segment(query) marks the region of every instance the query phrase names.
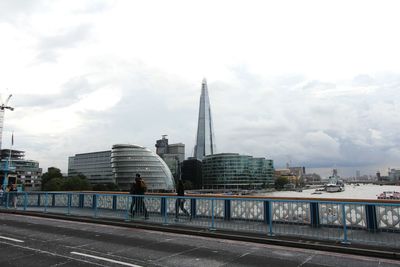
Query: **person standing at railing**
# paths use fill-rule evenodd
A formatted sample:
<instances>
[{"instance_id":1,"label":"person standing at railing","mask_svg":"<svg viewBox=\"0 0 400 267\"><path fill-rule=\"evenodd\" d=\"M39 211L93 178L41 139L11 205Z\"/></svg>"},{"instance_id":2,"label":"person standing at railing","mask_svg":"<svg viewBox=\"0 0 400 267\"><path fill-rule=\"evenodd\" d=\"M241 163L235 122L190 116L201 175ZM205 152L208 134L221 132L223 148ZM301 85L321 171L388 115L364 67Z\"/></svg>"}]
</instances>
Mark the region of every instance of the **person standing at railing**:
<instances>
[{"instance_id":1,"label":"person standing at railing","mask_svg":"<svg viewBox=\"0 0 400 267\"><path fill-rule=\"evenodd\" d=\"M175 210L176 219L174 220L178 220L179 213L179 209L183 211L185 215L189 217L190 220L191 218L190 214L184 207L185 199L183 198L179 198L179 196L183 196L185 195L184 190L184 185L182 180L179 180L177 187L177 194L178 198L176 199Z\"/></svg>"},{"instance_id":2,"label":"person standing at railing","mask_svg":"<svg viewBox=\"0 0 400 267\"><path fill-rule=\"evenodd\" d=\"M147 190L147 187L145 183L142 178L141 178L139 173L137 173L135 178L135 182L132 185L130 192L130 194L134 195L132 199L132 202L130 208L131 216L134 217L135 213L135 212L144 213L146 219L150 218L149 217L148 212L145 205L144 199L145 198L140 195L144 195Z\"/></svg>"}]
</instances>

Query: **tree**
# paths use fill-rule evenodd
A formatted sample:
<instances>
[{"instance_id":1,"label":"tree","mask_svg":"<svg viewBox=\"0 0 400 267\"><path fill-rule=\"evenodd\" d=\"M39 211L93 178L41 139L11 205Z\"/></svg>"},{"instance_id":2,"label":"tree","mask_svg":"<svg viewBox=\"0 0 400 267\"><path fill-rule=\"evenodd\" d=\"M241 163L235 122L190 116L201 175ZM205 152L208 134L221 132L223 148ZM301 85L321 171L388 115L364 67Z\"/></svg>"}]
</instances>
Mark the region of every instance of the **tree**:
<instances>
[{"instance_id":1,"label":"tree","mask_svg":"<svg viewBox=\"0 0 400 267\"><path fill-rule=\"evenodd\" d=\"M120 191L120 190L117 184L113 183L107 183L105 184L96 184L93 186L93 190L96 191Z\"/></svg>"},{"instance_id":2,"label":"tree","mask_svg":"<svg viewBox=\"0 0 400 267\"><path fill-rule=\"evenodd\" d=\"M63 186L63 190L68 191L91 190L91 187L89 183L85 176L81 174L78 175L70 178L68 178L66 179L64 184Z\"/></svg>"},{"instance_id":3,"label":"tree","mask_svg":"<svg viewBox=\"0 0 400 267\"><path fill-rule=\"evenodd\" d=\"M64 183L64 178L60 177L57 177L53 178L47 182L46 183L45 185L42 185L42 189L45 191L62 191Z\"/></svg>"},{"instance_id":4,"label":"tree","mask_svg":"<svg viewBox=\"0 0 400 267\"><path fill-rule=\"evenodd\" d=\"M275 181L275 188L278 189L282 189L285 185L289 183L289 179L287 177L283 176L279 176Z\"/></svg>"},{"instance_id":5,"label":"tree","mask_svg":"<svg viewBox=\"0 0 400 267\"><path fill-rule=\"evenodd\" d=\"M61 174L61 170L55 167L49 167L47 172L42 175L42 179L41 183L42 187L42 190L47 190L46 184L50 181L55 178L60 178L61 180L63 179L63 175ZM51 185L54 186L54 185L55 184ZM59 180L58 182L60 182Z\"/></svg>"},{"instance_id":6,"label":"tree","mask_svg":"<svg viewBox=\"0 0 400 267\"><path fill-rule=\"evenodd\" d=\"M183 181L184 185L184 189L186 190L190 190L193 189L193 185L191 181L187 180L185 180Z\"/></svg>"}]
</instances>

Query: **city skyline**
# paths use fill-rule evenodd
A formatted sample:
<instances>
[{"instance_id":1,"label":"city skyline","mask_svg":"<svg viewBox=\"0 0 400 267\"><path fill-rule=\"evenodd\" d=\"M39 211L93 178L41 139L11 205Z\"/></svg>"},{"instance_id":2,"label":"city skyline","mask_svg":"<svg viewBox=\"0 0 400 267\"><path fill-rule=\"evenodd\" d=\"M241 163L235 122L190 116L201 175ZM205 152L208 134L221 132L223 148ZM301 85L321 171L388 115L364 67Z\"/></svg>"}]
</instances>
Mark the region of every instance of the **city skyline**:
<instances>
[{"instance_id":1,"label":"city skyline","mask_svg":"<svg viewBox=\"0 0 400 267\"><path fill-rule=\"evenodd\" d=\"M186 155L192 155L196 136L199 82L207 76L214 117L213 122L218 134L218 151L244 154L273 159L275 167L303 166L327 173L335 167L344 176L354 176L357 169L362 174L386 173L389 167L400 168L400 119L397 115L400 109L400 55L398 51L400 39L395 33L400 22L396 12L400 5L395 1L337 1L325 4L318 1L238 2L223 1L203 3L114 1L38 2L2 1L0 5L0 28L6 37L0 44L0 73L0 92L4 98L12 92L10 105L16 109L4 116L3 148L9 148L14 131L14 149L26 151L26 158L39 161L44 170L51 166L59 167L66 173L68 156L83 152L103 150L116 143L132 143L152 148L161 134L168 134L172 143L183 142L186 146Z\"/></svg>"}]
</instances>

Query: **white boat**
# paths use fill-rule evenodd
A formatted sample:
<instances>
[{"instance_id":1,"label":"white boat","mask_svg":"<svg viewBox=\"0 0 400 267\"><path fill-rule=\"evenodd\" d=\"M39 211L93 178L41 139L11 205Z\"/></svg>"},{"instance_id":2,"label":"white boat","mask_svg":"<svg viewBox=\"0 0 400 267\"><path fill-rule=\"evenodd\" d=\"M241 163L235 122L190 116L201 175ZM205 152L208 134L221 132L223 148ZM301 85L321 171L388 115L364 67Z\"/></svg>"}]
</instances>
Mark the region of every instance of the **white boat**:
<instances>
[{"instance_id":1,"label":"white boat","mask_svg":"<svg viewBox=\"0 0 400 267\"><path fill-rule=\"evenodd\" d=\"M393 199L400 200L400 192L394 191L385 191L379 195L378 196L377 198L380 199Z\"/></svg>"}]
</instances>

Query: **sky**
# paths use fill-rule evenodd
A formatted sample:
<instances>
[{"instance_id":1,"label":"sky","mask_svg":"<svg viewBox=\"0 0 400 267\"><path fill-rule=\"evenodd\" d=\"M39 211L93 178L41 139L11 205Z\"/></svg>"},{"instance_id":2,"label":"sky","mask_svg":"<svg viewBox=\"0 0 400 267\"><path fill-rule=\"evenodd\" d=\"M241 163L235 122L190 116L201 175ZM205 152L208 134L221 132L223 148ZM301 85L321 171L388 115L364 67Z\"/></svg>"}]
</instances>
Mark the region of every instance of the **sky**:
<instances>
[{"instance_id":1,"label":"sky","mask_svg":"<svg viewBox=\"0 0 400 267\"><path fill-rule=\"evenodd\" d=\"M207 79L218 152L231 152L273 159L275 167L305 166L308 173L317 170L323 177L336 167L343 176L354 176L358 169L362 174L374 174L378 170L385 174L388 168L400 168L400 52L400 37L398 33L400 1L340 1L286 1L151 1L81 1L1 0L0 5L0 91L3 101L9 94L13 95L9 103L16 110L6 111L3 135L3 149L11 146L11 133L14 132L14 149L26 151L26 158L38 161L43 169L54 166L67 173L68 157L78 153L109 150L113 144L127 143L138 144L154 150L155 141L166 133L171 143L185 143L187 157L192 155L196 136L198 109L202 79Z\"/></svg>"}]
</instances>

